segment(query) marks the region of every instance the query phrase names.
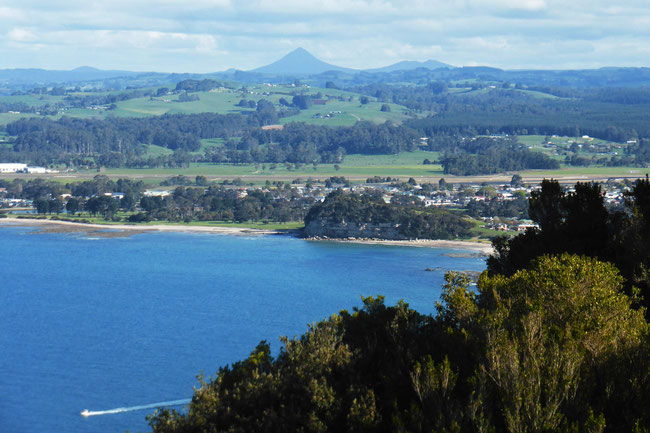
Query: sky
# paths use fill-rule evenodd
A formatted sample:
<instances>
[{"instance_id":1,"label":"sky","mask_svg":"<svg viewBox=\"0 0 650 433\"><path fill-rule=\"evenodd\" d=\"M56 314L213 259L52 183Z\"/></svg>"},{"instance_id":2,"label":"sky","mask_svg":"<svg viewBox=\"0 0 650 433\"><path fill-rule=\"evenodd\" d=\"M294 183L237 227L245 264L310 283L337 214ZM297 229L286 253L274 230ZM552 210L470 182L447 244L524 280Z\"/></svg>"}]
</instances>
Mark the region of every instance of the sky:
<instances>
[{"instance_id":1,"label":"sky","mask_svg":"<svg viewBox=\"0 0 650 433\"><path fill-rule=\"evenodd\" d=\"M246 70L269 64L296 48L303 47L321 60L340 66L359 69L381 67L403 60L436 60L457 66L485 65L507 69L577 69L610 66L650 66L650 0L444 0L102 0L0 0L0 69L17 68L71 69L82 66L119 70L200 73L222 71L231 68Z\"/></svg>"}]
</instances>

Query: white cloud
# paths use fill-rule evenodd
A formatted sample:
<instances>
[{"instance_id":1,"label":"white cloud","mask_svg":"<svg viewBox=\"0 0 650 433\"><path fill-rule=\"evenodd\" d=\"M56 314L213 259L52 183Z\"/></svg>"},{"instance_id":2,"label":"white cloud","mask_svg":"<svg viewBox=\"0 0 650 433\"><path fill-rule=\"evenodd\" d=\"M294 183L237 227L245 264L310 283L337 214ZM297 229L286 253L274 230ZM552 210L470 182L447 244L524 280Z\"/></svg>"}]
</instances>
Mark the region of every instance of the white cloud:
<instances>
[{"instance_id":1,"label":"white cloud","mask_svg":"<svg viewBox=\"0 0 650 433\"><path fill-rule=\"evenodd\" d=\"M530 65L560 67L565 65L650 64L646 47L650 46L650 4L645 0L629 0L613 3L607 0L482 0L197 0L191 2L174 0L114 0L110 2L93 0L7 0L0 7L0 17L5 25L5 37L0 42L0 67L55 65L63 69L82 63L103 67L126 68L137 63L150 70L200 71L221 70L230 67L251 68L271 62L300 45L327 62L356 68L381 66L401 60L425 60L431 58L454 64L482 63L506 68ZM22 52L38 50L41 56L23 56Z\"/></svg>"},{"instance_id":2,"label":"white cloud","mask_svg":"<svg viewBox=\"0 0 650 433\"><path fill-rule=\"evenodd\" d=\"M470 0L471 7L480 8L490 11L488 10L512 9L517 10L538 11L546 8L547 4L545 0Z\"/></svg>"},{"instance_id":3,"label":"white cloud","mask_svg":"<svg viewBox=\"0 0 650 433\"><path fill-rule=\"evenodd\" d=\"M23 28L12 28L7 34L8 39L14 42L33 42L37 40L37 36L32 30Z\"/></svg>"},{"instance_id":4,"label":"white cloud","mask_svg":"<svg viewBox=\"0 0 650 433\"><path fill-rule=\"evenodd\" d=\"M244 9L250 11L258 10L266 13L291 15L300 14L316 15L331 14L343 14L366 13L376 15L396 12L397 8L388 1L376 0L323 0L317 1L295 0L259 0L251 2L244 2Z\"/></svg>"}]
</instances>

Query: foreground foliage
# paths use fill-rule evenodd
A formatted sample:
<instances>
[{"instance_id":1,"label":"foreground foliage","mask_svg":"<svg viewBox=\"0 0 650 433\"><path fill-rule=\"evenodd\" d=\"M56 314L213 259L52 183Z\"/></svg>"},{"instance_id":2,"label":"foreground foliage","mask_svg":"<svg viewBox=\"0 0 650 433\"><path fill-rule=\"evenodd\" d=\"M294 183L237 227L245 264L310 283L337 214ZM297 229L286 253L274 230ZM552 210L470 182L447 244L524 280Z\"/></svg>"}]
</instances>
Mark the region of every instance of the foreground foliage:
<instances>
[{"instance_id":1,"label":"foreground foliage","mask_svg":"<svg viewBox=\"0 0 650 433\"><path fill-rule=\"evenodd\" d=\"M529 229L524 233L512 238L498 238L492 242L496 253L487 260L489 274L511 275L523 268L527 268L535 258L545 254L558 254L564 252L587 255L615 264L625 279L625 289L629 295L641 294L640 302L647 307L650 300L650 217L650 179L638 179L632 189L626 195L625 207L611 209L606 206L603 192L597 183L577 183L573 191L567 192L557 181L543 180L540 191L534 191L530 197L528 215L539 225L539 229Z\"/></svg>"},{"instance_id":2,"label":"foreground foliage","mask_svg":"<svg viewBox=\"0 0 650 433\"><path fill-rule=\"evenodd\" d=\"M252 431L331 432L355 431L468 432L632 431L650 423L650 396L645 392L650 385L648 327L641 311L632 310L630 298L621 292L621 277L613 266L583 256L541 257L528 269L509 277L481 275L477 292L470 290L467 276L450 272L435 316L419 314L402 302L388 308L381 297L364 299L364 306L351 312L344 311L312 326L299 339L284 339L280 354L274 359L266 342L261 342L247 359L221 369L211 381L202 380L186 413L165 409L148 418L155 433L188 432L248 432Z\"/></svg>"}]
</instances>

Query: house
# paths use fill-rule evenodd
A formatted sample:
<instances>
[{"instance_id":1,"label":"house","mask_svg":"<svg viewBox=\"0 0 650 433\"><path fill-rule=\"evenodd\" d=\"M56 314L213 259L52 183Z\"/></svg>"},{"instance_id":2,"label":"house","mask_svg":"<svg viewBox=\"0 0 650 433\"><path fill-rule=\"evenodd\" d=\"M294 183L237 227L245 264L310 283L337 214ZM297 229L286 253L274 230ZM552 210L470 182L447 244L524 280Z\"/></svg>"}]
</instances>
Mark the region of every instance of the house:
<instances>
[{"instance_id":1,"label":"house","mask_svg":"<svg viewBox=\"0 0 650 433\"><path fill-rule=\"evenodd\" d=\"M146 197L165 197L170 195L170 192L166 190L149 190L151 191L146 191L142 194Z\"/></svg>"},{"instance_id":2,"label":"house","mask_svg":"<svg viewBox=\"0 0 650 433\"><path fill-rule=\"evenodd\" d=\"M275 124L271 125L266 125L261 127L262 130L281 130L285 127L283 125L279 124Z\"/></svg>"}]
</instances>

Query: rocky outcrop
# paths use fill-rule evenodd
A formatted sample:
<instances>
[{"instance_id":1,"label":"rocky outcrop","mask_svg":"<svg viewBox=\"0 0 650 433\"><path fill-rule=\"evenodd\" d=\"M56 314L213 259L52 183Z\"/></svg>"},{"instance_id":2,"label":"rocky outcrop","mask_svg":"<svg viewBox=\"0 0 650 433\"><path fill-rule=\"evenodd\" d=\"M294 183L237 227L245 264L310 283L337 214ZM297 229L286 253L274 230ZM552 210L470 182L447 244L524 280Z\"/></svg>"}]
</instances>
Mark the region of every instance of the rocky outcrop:
<instances>
[{"instance_id":1,"label":"rocky outcrop","mask_svg":"<svg viewBox=\"0 0 650 433\"><path fill-rule=\"evenodd\" d=\"M354 222L347 222L335 223L319 219L315 219L307 223L303 231L305 237L314 238L333 238L337 239L348 238L382 239L387 240L407 240L410 239L399 232L399 224L392 223L362 224L358 224Z\"/></svg>"}]
</instances>

